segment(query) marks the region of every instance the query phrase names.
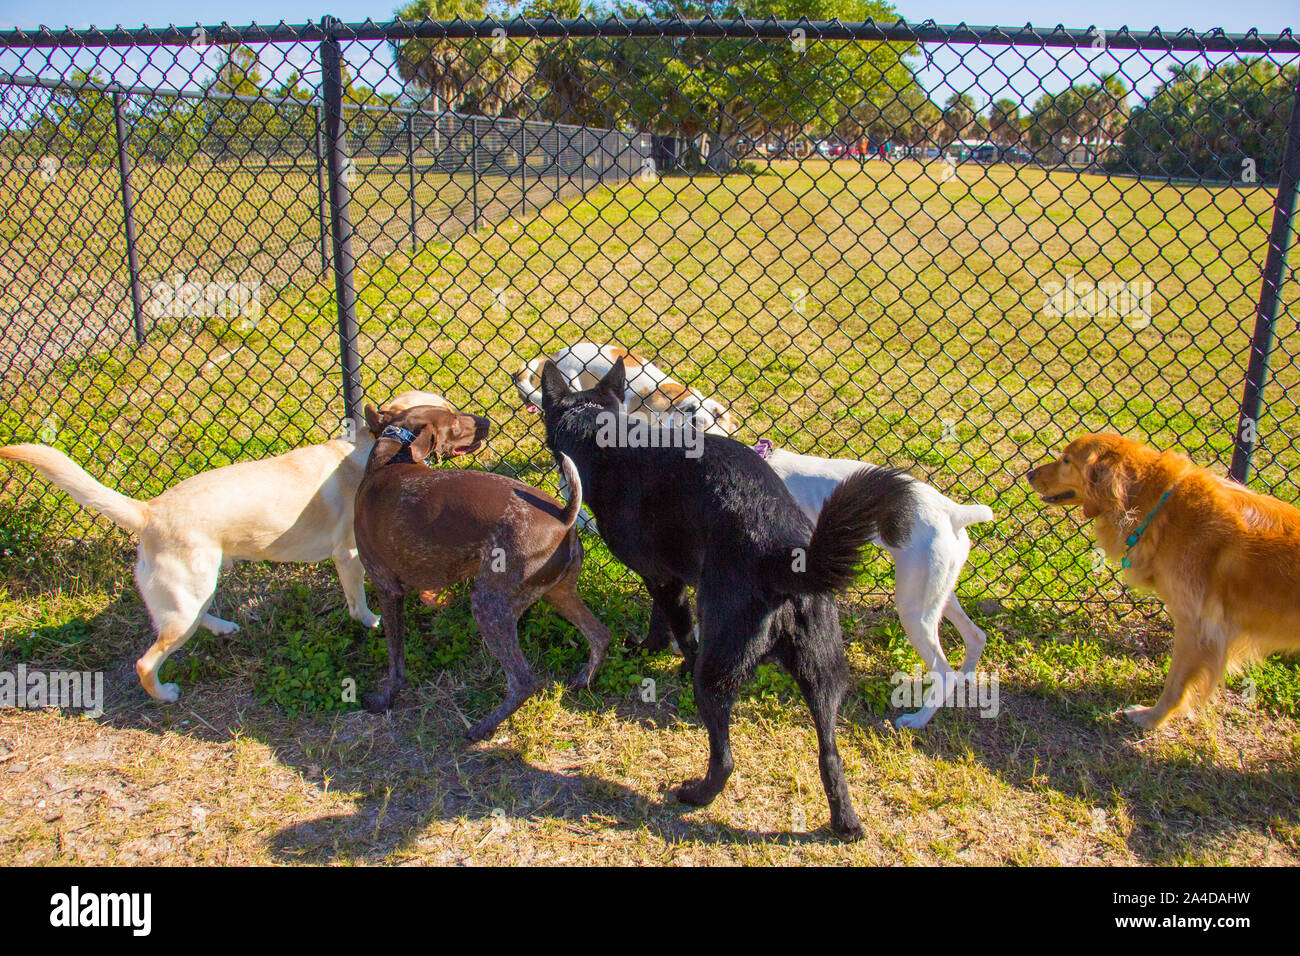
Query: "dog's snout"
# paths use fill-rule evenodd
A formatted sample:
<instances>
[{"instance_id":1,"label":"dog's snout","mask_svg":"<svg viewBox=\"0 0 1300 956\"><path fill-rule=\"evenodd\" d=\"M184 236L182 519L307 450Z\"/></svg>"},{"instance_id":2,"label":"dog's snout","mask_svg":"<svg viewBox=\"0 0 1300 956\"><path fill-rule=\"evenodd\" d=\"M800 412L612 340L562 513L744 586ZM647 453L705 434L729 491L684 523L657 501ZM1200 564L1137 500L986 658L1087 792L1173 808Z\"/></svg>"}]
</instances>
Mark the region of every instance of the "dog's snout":
<instances>
[{"instance_id":1,"label":"dog's snout","mask_svg":"<svg viewBox=\"0 0 1300 956\"><path fill-rule=\"evenodd\" d=\"M1033 481L1040 470L1041 470L1041 466L1037 466L1029 469L1025 474L1025 478L1030 481Z\"/></svg>"}]
</instances>

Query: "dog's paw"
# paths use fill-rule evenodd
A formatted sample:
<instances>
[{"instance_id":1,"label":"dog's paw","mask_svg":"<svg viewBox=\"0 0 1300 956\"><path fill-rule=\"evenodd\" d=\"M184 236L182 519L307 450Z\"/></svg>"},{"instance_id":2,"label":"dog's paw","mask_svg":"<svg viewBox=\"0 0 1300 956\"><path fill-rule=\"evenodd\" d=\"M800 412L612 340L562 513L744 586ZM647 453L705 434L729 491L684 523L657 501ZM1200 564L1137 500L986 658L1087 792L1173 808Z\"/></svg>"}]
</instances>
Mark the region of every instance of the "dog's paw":
<instances>
[{"instance_id":1,"label":"dog's paw","mask_svg":"<svg viewBox=\"0 0 1300 956\"><path fill-rule=\"evenodd\" d=\"M470 743L476 743L485 739L496 729L500 722L496 721L484 720L468 728L465 733L465 739Z\"/></svg>"},{"instance_id":2,"label":"dog's paw","mask_svg":"<svg viewBox=\"0 0 1300 956\"><path fill-rule=\"evenodd\" d=\"M1154 729L1157 724L1154 707L1141 707L1134 705L1123 710L1122 715L1130 722L1145 729Z\"/></svg>"},{"instance_id":3,"label":"dog's paw","mask_svg":"<svg viewBox=\"0 0 1300 956\"><path fill-rule=\"evenodd\" d=\"M215 635L222 636L239 633L240 629L239 625L233 622L210 616L204 616L203 623L205 628Z\"/></svg>"},{"instance_id":4,"label":"dog's paw","mask_svg":"<svg viewBox=\"0 0 1300 956\"><path fill-rule=\"evenodd\" d=\"M921 712L902 715L895 720L895 727L899 729L922 730L928 722L928 719L924 718Z\"/></svg>"},{"instance_id":5,"label":"dog's paw","mask_svg":"<svg viewBox=\"0 0 1300 956\"><path fill-rule=\"evenodd\" d=\"M670 638L650 633L639 641L633 640L630 635L626 641L626 646L637 651L647 653L656 653L668 650L671 646Z\"/></svg>"},{"instance_id":6,"label":"dog's paw","mask_svg":"<svg viewBox=\"0 0 1300 956\"><path fill-rule=\"evenodd\" d=\"M861 824L857 819L850 821L843 821L838 824L832 824L832 831L838 839L847 842L857 842L864 838L865 832Z\"/></svg>"},{"instance_id":7,"label":"dog's paw","mask_svg":"<svg viewBox=\"0 0 1300 956\"><path fill-rule=\"evenodd\" d=\"M364 627L368 629L373 629L379 627L381 622L380 616L375 614L367 609L351 614L354 619Z\"/></svg>"},{"instance_id":8,"label":"dog's paw","mask_svg":"<svg viewBox=\"0 0 1300 956\"><path fill-rule=\"evenodd\" d=\"M158 700L165 703L175 703L179 698L179 686L175 683L159 684L159 691Z\"/></svg>"},{"instance_id":9,"label":"dog's paw","mask_svg":"<svg viewBox=\"0 0 1300 956\"><path fill-rule=\"evenodd\" d=\"M706 789L704 780L686 781L677 791L677 797L679 801L690 806L701 807L711 804L715 796Z\"/></svg>"}]
</instances>

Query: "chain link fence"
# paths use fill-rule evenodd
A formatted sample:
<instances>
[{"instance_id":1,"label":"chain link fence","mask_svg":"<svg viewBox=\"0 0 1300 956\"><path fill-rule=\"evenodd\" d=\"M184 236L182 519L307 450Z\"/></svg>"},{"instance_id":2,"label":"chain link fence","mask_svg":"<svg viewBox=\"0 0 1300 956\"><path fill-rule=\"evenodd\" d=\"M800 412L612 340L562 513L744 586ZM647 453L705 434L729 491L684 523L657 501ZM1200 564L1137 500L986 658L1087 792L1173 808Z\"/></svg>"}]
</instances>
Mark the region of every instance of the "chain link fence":
<instances>
[{"instance_id":1,"label":"chain link fence","mask_svg":"<svg viewBox=\"0 0 1300 956\"><path fill-rule=\"evenodd\" d=\"M980 527L962 593L1004 600L1120 601L1123 592L1070 521L1044 515L1020 477L1079 431L1112 429L1192 456L1288 500L1297 500L1296 281L1286 263L1300 162L1297 37L860 23L584 19L344 24L326 17L319 25L0 33L0 442L40 440L62 447L108 485L146 497L200 470L338 436L357 403L407 387L431 388L493 421L497 433L477 464L550 484L541 428L513 381L528 360L585 341L626 347L731 411L736 439L907 467L955 498L992 504L998 524ZM68 505L25 470L0 477L4 519L62 538L102 534L108 524Z\"/></svg>"}]
</instances>

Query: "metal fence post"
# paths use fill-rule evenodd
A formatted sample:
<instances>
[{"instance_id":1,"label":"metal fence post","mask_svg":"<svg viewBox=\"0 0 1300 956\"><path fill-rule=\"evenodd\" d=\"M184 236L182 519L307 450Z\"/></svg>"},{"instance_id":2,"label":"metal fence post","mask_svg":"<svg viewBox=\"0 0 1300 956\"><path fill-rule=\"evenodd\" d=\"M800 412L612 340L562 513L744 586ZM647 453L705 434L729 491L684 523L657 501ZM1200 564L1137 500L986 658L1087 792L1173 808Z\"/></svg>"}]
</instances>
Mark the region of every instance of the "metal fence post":
<instances>
[{"instance_id":1,"label":"metal fence post","mask_svg":"<svg viewBox=\"0 0 1300 956\"><path fill-rule=\"evenodd\" d=\"M1230 477L1244 485L1249 476L1253 452L1258 442L1258 430L1263 392L1268 375L1280 290L1285 272L1300 179L1300 82L1297 82L1277 190L1272 225L1261 283L1258 305L1236 435Z\"/></svg>"},{"instance_id":2,"label":"metal fence post","mask_svg":"<svg viewBox=\"0 0 1300 956\"><path fill-rule=\"evenodd\" d=\"M137 346L145 343L144 309L137 250L137 237L134 210L134 198L130 180L130 160L128 148L128 135L121 94L115 91L112 96L116 136L117 158L124 218L124 227L128 270L134 327Z\"/></svg>"},{"instance_id":3,"label":"metal fence post","mask_svg":"<svg viewBox=\"0 0 1300 956\"><path fill-rule=\"evenodd\" d=\"M413 112L408 115L407 126L408 152L408 189L411 243L411 250L414 254L418 240L415 189L416 191L415 162L415 140L414 127L416 114Z\"/></svg>"},{"instance_id":4,"label":"metal fence post","mask_svg":"<svg viewBox=\"0 0 1300 956\"><path fill-rule=\"evenodd\" d=\"M521 198L520 213L526 216L528 207L528 196L529 186L528 182L529 160L531 152L528 145L528 122L522 121L520 128L520 168Z\"/></svg>"},{"instance_id":5,"label":"metal fence post","mask_svg":"<svg viewBox=\"0 0 1300 956\"><path fill-rule=\"evenodd\" d=\"M479 200L478 196L479 172L478 154L479 150L479 135L477 118L470 118L471 127L470 148L471 167L472 213L471 231L477 232L479 225Z\"/></svg>"},{"instance_id":6,"label":"metal fence post","mask_svg":"<svg viewBox=\"0 0 1300 956\"><path fill-rule=\"evenodd\" d=\"M320 249L322 274L329 270L330 219L326 169L327 163L324 144L324 124L322 108L318 105L314 111L316 116L317 166L317 180L319 199L319 218L321 229Z\"/></svg>"},{"instance_id":7,"label":"metal fence post","mask_svg":"<svg viewBox=\"0 0 1300 956\"><path fill-rule=\"evenodd\" d=\"M325 126L324 133L328 174L331 224L343 394L346 415L351 422L361 414L362 390L358 344L359 331L356 316L356 295L354 283L354 261L351 246L350 196L349 169L351 161L347 152L347 131L343 111L342 60L336 32L340 22L335 17L323 17L321 25L326 37L321 41L322 86Z\"/></svg>"}]
</instances>

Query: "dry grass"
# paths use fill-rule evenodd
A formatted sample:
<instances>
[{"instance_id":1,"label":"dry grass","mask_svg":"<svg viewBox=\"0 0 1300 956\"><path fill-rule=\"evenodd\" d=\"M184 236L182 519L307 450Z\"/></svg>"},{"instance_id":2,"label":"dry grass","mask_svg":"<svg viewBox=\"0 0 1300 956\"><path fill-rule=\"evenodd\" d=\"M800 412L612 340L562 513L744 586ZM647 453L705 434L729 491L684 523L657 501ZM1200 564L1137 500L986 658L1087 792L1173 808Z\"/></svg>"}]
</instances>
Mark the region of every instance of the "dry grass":
<instances>
[{"instance_id":1,"label":"dry grass","mask_svg":"<svg viewBox=\"0 0 1300 956\"><path fill-rule=\"evenodd\" d=\"M448 676L421 687L389 718L358 714L292 718L257 703L238 680L192 688L178 707L165 709L144 701L123 668L116 703L97 721L54 713L7 713L0 720L0 862L7 864L75 863L716 864L1059 864L1221 863L1264 865L1300 863L1296 725L1228 706L1189 726L1143 740L1114 721L1082 725L1068 710L1023 691L1010 693L999 721L947 712L922 737L898 734L879 719L846 718L840 734L852 791L869 833L861 844L841 845L828 836L811 726L798 705L751 702L741 707L733 726L738 772L714 806L694 811L677 804L669 787L701 771L708 749L701 727L638 701L562 699L558 687L525 707L493 742L463 745L459 715L445 704L456 682Z\"/></svg>"}]
</instances>

